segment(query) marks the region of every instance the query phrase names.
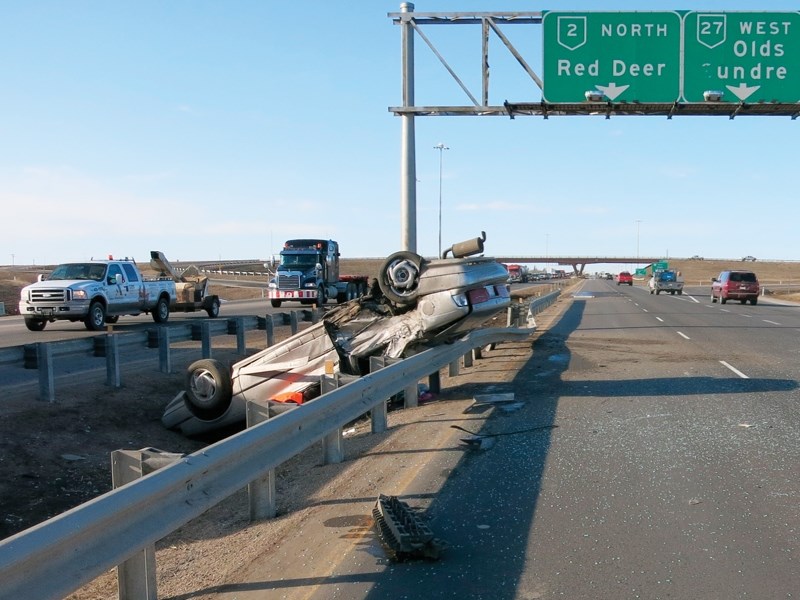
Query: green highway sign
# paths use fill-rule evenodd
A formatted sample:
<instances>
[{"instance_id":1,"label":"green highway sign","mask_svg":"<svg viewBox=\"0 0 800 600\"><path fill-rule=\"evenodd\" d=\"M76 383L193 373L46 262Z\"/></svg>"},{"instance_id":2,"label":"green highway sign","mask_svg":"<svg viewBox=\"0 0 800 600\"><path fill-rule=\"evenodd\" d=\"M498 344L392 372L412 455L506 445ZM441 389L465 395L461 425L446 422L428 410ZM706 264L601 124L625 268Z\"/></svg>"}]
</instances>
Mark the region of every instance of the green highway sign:
<instances>
[{"instance_id":1,"label":"green highway sign","mask_svg":"<svg viewBox=\"0 0 800 600\"><path fill-rule=\"evenodd\" d=\"M641 268L637 268L635 271L635 275L638 276L645 276L646 274L646 269Z\"/></svg>"},{"instance_id":2,"label":"green highway sign","mask_svg":"<svg viewBox=\"0 0 800 600\"><path fill-rule=\"evenodd\" d=\"M685 44L683 97L688 102L702 102L706 91L720 91L724 93L720 100L734 102L775 102L792 103L800 101L800 12L767 13L761 12L689 12L684 15Z\"/></svg>"},{"instance_id":3,"label":"green highway sign","mask_svg":"<svg viewBox=\"0 0 800 600\"><path fill-rule=\"evenodd\" d=\"M592 12L582 13L544 12L543 17L543 97L545 101L555 103L583 102L589 97L618 102L664 103L677 101L680 97L681 42L682 24L681 14L677 12Z\"/></svg>"},{"instance_id":4,"label":"green highway sign","mask_svg":"<svg viewBox=\"0 0 800 600\"><path fill-rule=\"evenodd\" d=\"M652 264L652 269L653 271L660 270L667 270L668 268L668 262L666 261L660 261Z\"/></svg>"}]
</instances>

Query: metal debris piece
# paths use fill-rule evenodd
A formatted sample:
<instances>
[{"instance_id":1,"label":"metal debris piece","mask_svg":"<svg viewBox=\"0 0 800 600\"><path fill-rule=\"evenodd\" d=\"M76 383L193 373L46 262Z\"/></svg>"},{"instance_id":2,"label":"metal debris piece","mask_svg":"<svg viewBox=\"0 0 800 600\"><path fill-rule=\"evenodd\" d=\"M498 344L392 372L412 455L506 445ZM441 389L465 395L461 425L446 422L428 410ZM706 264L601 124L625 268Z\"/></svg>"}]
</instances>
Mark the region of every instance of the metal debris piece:
<instances>
[{"instance_id":1,"label":"metal debris piece","mask_svg":"<svg viewBox=\"0 0 800 600\"><path fill-rule=\"evenodd\" d=\"M411 558L439 559L442 545L435 539L431 530L410 508L408 504L400 500L395 496L388 496L381 494L378 499L372 512L381 539L391 552L396 560L403 560Z\"/></svg>"}]
</instances>

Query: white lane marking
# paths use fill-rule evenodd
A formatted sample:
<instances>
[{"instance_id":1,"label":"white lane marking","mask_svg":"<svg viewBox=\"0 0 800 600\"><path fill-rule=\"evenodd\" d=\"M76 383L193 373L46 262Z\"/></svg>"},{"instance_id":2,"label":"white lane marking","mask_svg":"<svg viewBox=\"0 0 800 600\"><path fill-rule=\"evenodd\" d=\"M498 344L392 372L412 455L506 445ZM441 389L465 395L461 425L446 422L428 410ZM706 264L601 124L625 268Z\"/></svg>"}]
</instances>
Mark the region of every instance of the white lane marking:
<instances>
[{"instance_id":1,"label":"white lane marking","mask_svg":"<svg viewBox=\"0 0 800 600\"><path fill-rule=\"evenodd\" d=\"M645 312L650 312L646 309L642 309L644 313Z\"/></svg>"},{"instance_id":2,"label":"white lane marking","mask_svg":"<svg viewBox=\"0 0 800 600\"><path fill-rule=\"evenodd\" d=\"M753 315L747 314L742 314L741 316L749 318L752 318Z\"/></svg>"},{"instance_id":3,"label":"white lane marking","mask_svg":"<svg viewBox=\"0 0 800 600\"><path fill-rule=\"evenodd\" d=\"M748 379L749 377L725 361L721 360L719 362L724 366L726 367L739 376L739 377L744 379Z\"/></svg>"},{"instance_id":4,"label":"white lane marking","mask_svg":"<svg viewBox=\"0 0 800 600\"><path fill-rule=\"evenodd\" d=\"M664 322L662 318L658 317L656 317L657 320L661 322Z\"/></svg>"},{"instance_id":5,"label":"white lane marking","mask_svg":"<svg viewBox=\"0 0 800 600\"><path fill-rule=\"evenodd\" d=\"M763 322L776 325L780 325L781 324L770 320L763 319Z\"/></svg>"},{"instance_id":6,"label":"white lane marking","mask_svg":"<svg viewBox=\"0 0 800 600\"><path fill-rule=\"evenodd\" d=\"M678 331L677 334L684 338L684 339L689 340L690 340L690 338L682 332Z\"/></svg>"},{"instance_id":7,"label":"white lane marking","mask_svg":"<svg viewBox=\"0 0 800 600\"><path fill-rule=\"evenodd\" d=\"M720 309L722 313L723 312L730 312L730 310L726 309Z\"/></svg>"},{"instance_id":8,"label":"white lane marking","mask_svg":"<svg viewBox=\"0 0 800 600\"><path fill-rule=\"evenodd\" d=\"M701 302L694 297L695 296L688 295L687 297L692 300L692 301L696 303L700 303Z\"/></svg>"}]
</instances>

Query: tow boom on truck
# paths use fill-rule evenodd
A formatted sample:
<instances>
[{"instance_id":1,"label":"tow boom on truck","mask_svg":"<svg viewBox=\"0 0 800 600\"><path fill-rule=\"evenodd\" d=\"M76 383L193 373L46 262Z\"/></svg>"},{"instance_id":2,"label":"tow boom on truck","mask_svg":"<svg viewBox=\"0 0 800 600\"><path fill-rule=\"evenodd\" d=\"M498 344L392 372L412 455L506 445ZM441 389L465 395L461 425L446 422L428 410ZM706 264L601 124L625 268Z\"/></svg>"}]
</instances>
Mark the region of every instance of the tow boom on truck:
<instances>
[{"instance_id":1,"label":"tow boom on truck","mask_svg":"<svg viewBox=\"0 0 800 600\"><path fill-rule=\"evenodd\" d=\"M200 274L196 267L192 266L181 272L173 267L161 251L150 251L151 258L150 266L159 273L159 277L169 277L175 282L176 292L175 299L171 307L172 311L191 312L198 310L205 310L210 318L215 318L219 315L220 303L219 297L208 293L208 277Z\"/></svg>"},{"instance_id":2,"label":"tow boom on truck","mask_svg":"<svg viewBox=\"0 0 800 600\"><path fill-rule=\"evenodd\" d=\"M272 307L280 307L283 301L298 301L302 304L314 304L321 307L330 299L336 299L337 303L342 303L364 295L368 287L368 277L364 275L341 276L339 272L339 250L338 243L332 240L312 239L293 239L285 242L280 254L281 259L274 278L269 281L269 296Z\"/></svg>"}]
</instances>

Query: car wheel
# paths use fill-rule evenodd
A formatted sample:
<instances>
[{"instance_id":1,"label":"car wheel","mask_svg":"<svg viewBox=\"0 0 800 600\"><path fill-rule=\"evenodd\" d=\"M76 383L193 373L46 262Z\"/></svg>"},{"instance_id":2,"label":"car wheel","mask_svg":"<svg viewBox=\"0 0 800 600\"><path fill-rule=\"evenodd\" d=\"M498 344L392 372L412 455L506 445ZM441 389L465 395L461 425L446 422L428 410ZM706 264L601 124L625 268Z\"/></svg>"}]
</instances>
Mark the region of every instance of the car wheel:
<instances>
[{"instance_id":1,"label":"car wheel","mask_svg":"<svg viewBox=\"0 0 800 600\"><path fill-rule=\"evenodd\" d=\"M711 301L712 303L716 303L717 302L717 298L712 291L711 296Z\"/></svg>"},{"instance_id":2,"label":"car wheel","mask_svg":"<svg viewBox=\"0 0 800 600\"><path fill-rule=\"evenodd\" d=\"M389 256L382 266L379 273L379 287L386 298L397 304L410 304L416 301L419 285L422 257L415 253L407 251L400 251Z\"/></svg>"},{"instance_id":3,"label":"car wheel","mask_svg":"<svg viewBox=\"0 0 800 600\"><path fill-rule=\"evenodd\" d=\"M31 331L38 332L44 330L47 323L47 321L42 319L38 319L30 318L26 317L24 321L27 328Z\"/></svg>"},{"instance_id":4,"label":"car wheel","mask_svg":"<svg viewBox=\"0 0 800 600\"><path fill-rule=\"evenodd\" d=\"M679 290L677 291L678 295L682 295L683 294L683 290Z\"/></svg>"},{"instance_id":5,"label":"car wheel","mask_svg":"<svg viewBox=\"0 0 800 600\"><path fill-rule=\"evenodd\" d=\"M155 323L164 323L168 320L170 311L168 299L162 296L158 300L154 309L152 312L152 316Z\"/></svg>"},{"instance_id":6,"label":"car wheel","mask_svg":"<svg viewBox=\"0 0 800 600\"><path fill-rule=\"evenodd\" d=\"M281 306L282 302L281 300L276 300L274 299L270 301L272 307L277 308L278 308Z\"/></svg>"},{"instance_id":7,"label":"car wheel","mask_svg":"<svg viewBox=\"0 0 800 600\"><path fill-rule=\"evenodd\" d=\"M727 300L727 298L721 293L719 298L721 304L726 304Z\"/></svg>"},{"instance_id":8,"label":"car wheel","mask_svg":"<svg viewBox=\"0 0 800 600\"><path fill-rule=\"evenodd\" d=\"M743 305L747 303L747 299L746 298L742 298L741 300L740 298L740 305L741 303Z\"/></svg>"},{"instance_id":9,"label":"car wheel","mask_svg":"<svg viewBox=\"0 0 800 600\"><path fill-rule=\"evenodd\" d=\"M650 289L650 293L651 295L654 294L654 290L652 289Z\"/></svg>"},{"instance_id":10,"label":"car wheel","mask_svg":"<svg viewBox=\"0 0 800 600\"><path fill-rule=\"evenodd\" d=\"M756 305L758 301L758 298L754 296L750 300L751 305Z\"/></svg>"},{"instance_id":11,"label":"car wheel","mask_svg":"<svg viewBox=\"0 0 800 600\"><path fill-rule=\"evenodd\" d=\"M105 305L98 301L93 301L90 306L88 313L84 321L85 326L88 330L95 331L101 331L105 325L106 315Z\"/></svg>"},{"instance_id":12,"label":"car wheel","mask_svg":"<svg viewBox=\"0 0 800 600\"><path fill-rule=\"evenodd\" d=\"M218 298L214 298L209 305L206 310L207 313L210 318L217 318L219 315L220 306L220 302Z\"/></svg>"},{"instance_id":13,"label":"car wheel","mask_svg":"<svg viewBox=\"0 0 800 600\"><path fill-rule=\"evenodd\" d=\"M192 363L188 368L185 379L185 387L187 402L187 408L198 418L204 420L213 420L222 416L229 408L232 396L232 382L228 371L221 362L213 359L202 359Z\"/></svg>"}]
</instances>

